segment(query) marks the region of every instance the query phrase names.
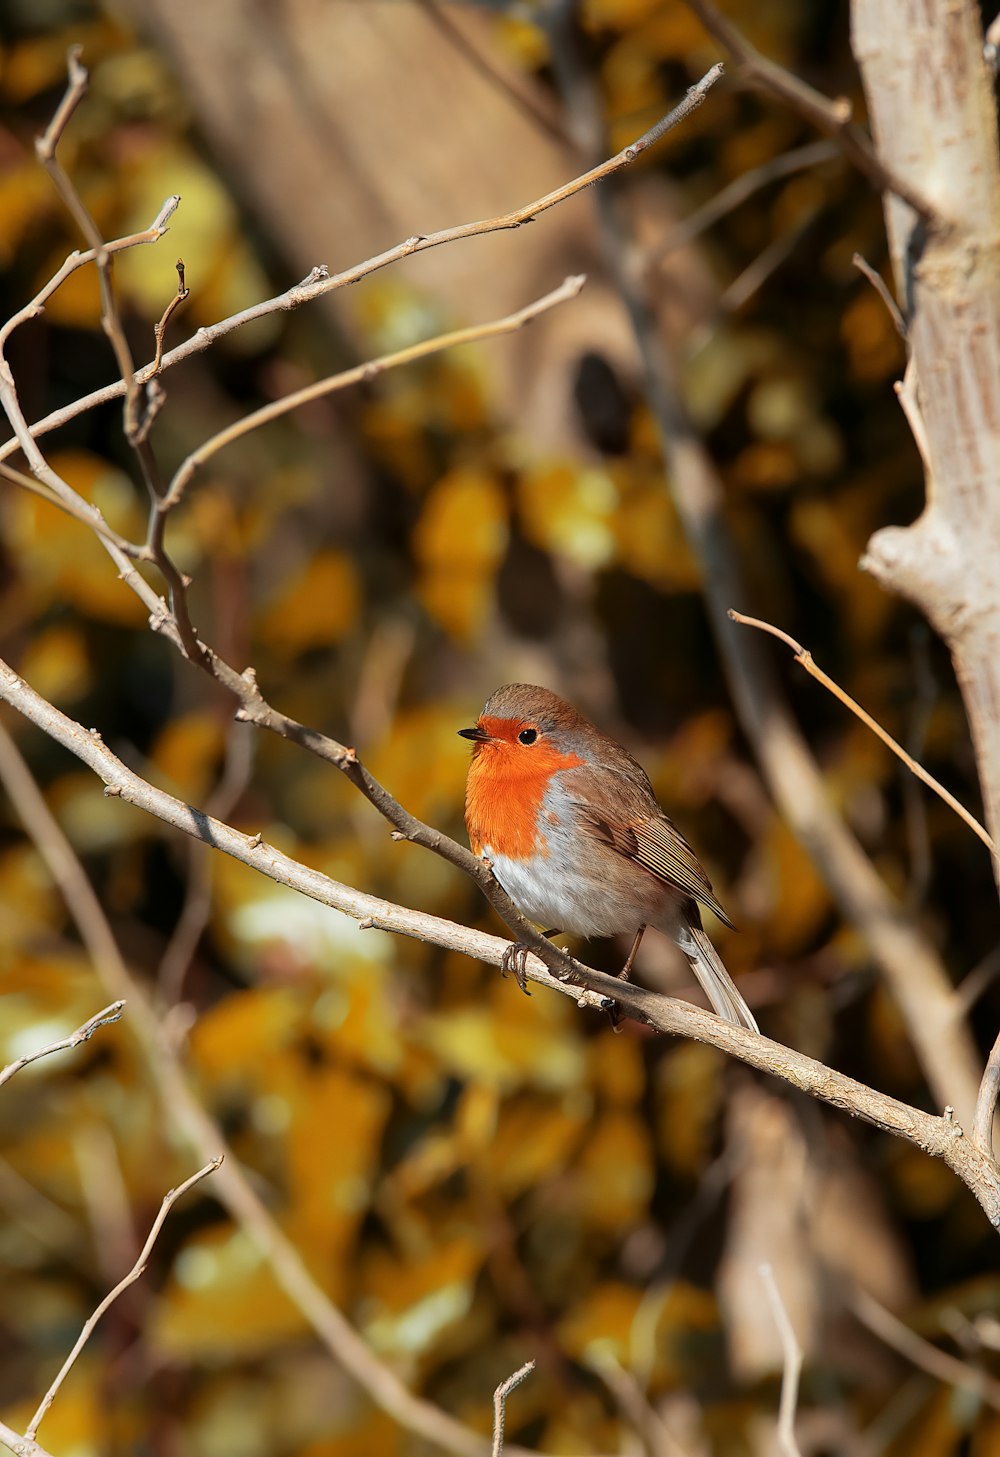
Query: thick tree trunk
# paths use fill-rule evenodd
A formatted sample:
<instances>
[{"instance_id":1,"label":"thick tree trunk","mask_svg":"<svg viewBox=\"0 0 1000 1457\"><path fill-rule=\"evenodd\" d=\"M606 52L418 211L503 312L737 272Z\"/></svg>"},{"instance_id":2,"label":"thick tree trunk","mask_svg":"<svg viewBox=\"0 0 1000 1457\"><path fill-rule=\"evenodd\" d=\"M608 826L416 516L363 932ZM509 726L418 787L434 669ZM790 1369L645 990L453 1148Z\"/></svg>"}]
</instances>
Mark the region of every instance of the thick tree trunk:
<instances>
[{"instance_id":1,"label":"thick tree trunk","mask_svg":"<svg viewBox=\"0 0 1000 1457\"><path fill-rule=\"evenodd\" d=\"M1000 167L993 79L985 64L979 14L972 0L853 0L853 46L863 79L876 146L886 166L925 196L937 214L929 226L892 194L886 197L886 217L898 292L908 323L910 366L907 392L916 402L918 443L923 453L927 479L927 506L913 526L884 528L873 536L863 563L881 583L909 598L923 611L950 648L971 724L988 826L995 841L1000 835Z\"/></svg>"}]
</instances>

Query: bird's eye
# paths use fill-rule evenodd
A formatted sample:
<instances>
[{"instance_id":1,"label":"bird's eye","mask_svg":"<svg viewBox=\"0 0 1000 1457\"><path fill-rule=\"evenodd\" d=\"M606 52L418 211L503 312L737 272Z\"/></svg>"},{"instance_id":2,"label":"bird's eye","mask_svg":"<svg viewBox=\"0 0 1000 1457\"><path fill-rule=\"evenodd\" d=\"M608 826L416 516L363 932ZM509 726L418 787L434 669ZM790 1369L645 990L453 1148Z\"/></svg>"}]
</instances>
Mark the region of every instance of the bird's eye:
<instances>
[{"instance_id":1,"label":"bird's eye","mask_svg":"<svg viewBox=\"0 0 1000 1457\"><path fill-rule=\"evenodd\" d=\"M539 734L535 728L524 728L518 735L518 742L523 745L529 746L535 743Z\"/></svg>"}]
</instances>

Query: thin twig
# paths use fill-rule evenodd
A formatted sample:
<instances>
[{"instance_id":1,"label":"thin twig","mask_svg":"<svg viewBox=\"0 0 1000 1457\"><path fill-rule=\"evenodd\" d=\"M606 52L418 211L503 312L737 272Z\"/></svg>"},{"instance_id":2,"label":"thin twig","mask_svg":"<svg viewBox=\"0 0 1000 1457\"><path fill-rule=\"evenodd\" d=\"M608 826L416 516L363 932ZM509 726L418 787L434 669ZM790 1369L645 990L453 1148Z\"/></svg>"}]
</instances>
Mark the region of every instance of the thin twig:
<instances>
[{"instance_id":1,"label":"thin twig","mask_svg":"<svg viewBox=\"0 0 1000 1457\"><path fill-rule=\"evenodd\" d=\"M175 266L178 276L178 290L168 303L158 323L154 327L154 334L156 349L152 367L152 375L158 374L161 368L164 337L167 325L175 312L189 298L190 290L186 283L184 261L179 258Z\"/></svg>"},{"instance_id":2,"label":"thin twig","mask_svg":"<svg viewBox=\"0 0 1000 1457\"><path fill-rule=\"evenodd\" d=\"M737 177L692 213L670 228L662 242L651 251L650 263L655 263L676 249L687 245L762 189L775 181L813 167L838 155L839 151L833 142L824 140L810 143L773 157Z\"/></svg>"},{"instance_id":3,"label":"thin twig","mask_svg":"<svg viewBox=\"0 0 1000 1457\"><path fill-rule=\"evenodd\" d=\"M586 282L585 275L568 276L560 286L536 301L505 317L486 324L472 326L434 337L364 363L304 387L241 418L212 437L188 456L175 473L160 504L161 513L166 514L178 504L195 470L229 444L304 404L360 382L372 380L384 372L452 348L518 331L546 311L577 296Z\"/></svg>"},{"instance_id":4,"label":"thin twig","mask_svg":"<svg viewBox=\"0 0 1000 1457\"><path fill-rule=\"evenodd\" d=\"M759 1267L759 1272L775 1322L780 1334L783 1353L783 1369L779 1404L778 1433L779 1444L786 1457L801 1457L795 1429L799 1382L803 1358L801 1349L770 1264L762 1263Z\"/></svg>"},{"instance_id":5,"label":"thin twig","mask_svg":"<svg viewBox=\"0 0 1000 1457\"><path fill-rule=\"evenodd\" d=\"M661 1415L652 1404L635 1374L623 1366L608 1343L597 1342L587 1362L605 1383L618 1404L623 1418L637 1434L648 1457L689 1457L688 1450L668 1426Z\"/></svg>"},{"instance_id":6,"label":"thin twig","mask_svg":"<svg viewBox=\"0 0 1000 1457\"><path fill-rule=\"evenodd\" d=\"M757 256L726 288L719 299L719 308L727 312L736 312L746 304L749 300L785 262L808 230L820 217L821 207L815 206L794 226L779 234L768 243Z\"/></svg>"},{"instance_id":7,"label":"thin twig","mask_svg":"<svg viewBox=\"0 0 1000 1457\"><path fill-rule=\"evenodd\" d=\"M62 284L78 269L96 261L100 250L93 248L84 251L76 250L69 254L55 274L51 276L30 301L12 315L0 328L0 350L4 347L11 334L20 326L43 313L46 304ZM146 229L103 244L103 251L110 254L157 242L165 234L170 217L180 204L180 196L175 194L165 200L153 222ZM6 441L0 453L0 458L5 459L19 448L18 439ZM124 393L124 382L120 380L110 389L118 394Z\"/></svg>"},{"instance_id":8,"label":"thin twig","mask_svg":"<svg viewBox=\"0 0 1000 1457\"><path fill-rule=\"evenodd\" d=\"M318 265L300 282L283 293L252 306L213 325L200 328L189 339L161 356L159 373L203 350L227 334L261 317L292 310L417 253L475 236L517 228L580 192L626 168L701 102L722 74L722 65L716 65L699 80L680 104L634 142L610 158L558 188L510 212L426 234L415 234L398 245L332 276L324 265ZM117 381L53 412L27 428L34 438L45 434L98 405L120 397L126 391L123 381ZM18 449L17 438L0 445L0 461ZM141 385L155 374L151 363L138 371L136 378Z\"/></svg>"},{"instance_id":9,"label":"thin twig","mask_svg":"<svg viewBox=\"0 0 1000 1457\"><path fill-rule=\"evenodd\" d=\"M26 1440L33 1441L39 1426L101 1317L126 1289L141 1277L145 1270L155 1242L174 1203L205 1177L219 1168L223 1161L221 1156L217 1156L165 1196L142 1249L133 1267L103 1299L85 1323L73 1347L40 1403L25 1432Z\"/></svg>"},{"instance_id":10,"label":"thin twig","mask_svg":"<svg viewBox=\"0 0 1000 1457\"><path fill-rule=\"evenodd\" d=\"M970 1391L996 1411L1000 1411L1000 1382L985 1372L969 1365L935 1346L902 1322L867 1292L857 1288L849 1301L854 1314L866 1328L919 1369L945 1384Z\"/></svg>"},{"instance_id":11,"label":"thin twig","mask_svg":"<svg viewBox=\"0 0 1000 1457\"><path fill-rule=\"evenodd\" d=\"M157 994L165 1006L171 1007L182 998L185 978L212 909L213 858L209 847L193 839L189 843L187 887L183 904L172 934L161 958L156 977ZM253 761L254 737L240 725L232 725L228 737L224 768L218 783L206 802L206 813L226 820L237 804L248 784Z\"/></svg>"},{"instance_id":12,"label":"thin twig","mask_svg":"<svg viewBox=\"0 0 1000 1457\"><path fill-rule=\"evenodd\" d=\"M712 0L686 0L708 32L726 48L752 82L777 96L820 131L836 140L849 161L881 191L890 191L910 205L919 216L931 224L941 222L937 211L928 200L884 165L866 135L851 120L851 107L845 97L831 100L790 71L757 50L731 21L722 15Z\"/></svg>"},{"instance_id":13,"label":"thin twig","mask_svg":"<svg viewBox=\"0 0 1000 1457\"><path fill-rule=\"evenodd\" d=\"M815 663L811 653L784 631L760 619L730 609L728 615L735 622L758 629L784 642L793 652L797 662L843 704L896 754L912 773L936 793L963 821L969 827L994 855L998 854L997 847L984 827L873 718L848 694Z\"/></svg>"},{"instance_id":14,"label":"thin twig","mask_svg":"<svg viewBox=\"0 0 1000 1457\"><path fill-rule=\"evenodd\" d=\"M98 536L132 560L140 560L143 555L143 549L110 528L97 507L85 501L74 492L64 496L59 496L38 481L4 462L0 462L0 477L44 501L86 526Z\"/></svg>"},{"instance_id":15,"label":"thin twig","mask_svg":"<svg viewBox=\"0 0 1000 1457\"><path fill-rule=\"evenodd\" d=\"M907 336L907 327L899 307L882 275L858 251L852 254L852 264L866 279L876 291L886 308L900 337L906 342Z\"/></svg>"},{"instance_id":16,"label":"thin twig","mask_svg":"<svg viewBox=\"0 0 1000 1457\"><path fill-rule=\"evenodd\" d=\"M511 1392L519 1386L535 1368L536 1363L534 1359L530 1359L520 1368L514 1372L496 1387L494 1394L494 1420L491 1457L500 1457L504 1450L504 1432L506 1408L506 1402Z\"/></svg>"},{"instance_id":17,"label":"thin twig","mask_svg":"<svg viewBox=\"0 0 1000 1457\"><path fill-rule=\"evenodd\" d=\"M1000 1032L998 1032L987 1061L976 1106L973 1128L973 1138L982 1151L993 1158L993 1126L1000 1086Z\"/></svg>"},{"instance_id":18,"label":"thin twig","mask_svg":"<svg viewBox=\"0 0 1000 1457\"><path fill-rule=\"evenodd\" d=\"M57 1052L72 1049L89 1040L98 1029L120 1020L125 1006L125 1000L117 1000L90 1018L66 1038L48 1044L23 1056L0 1070L0 1086L2 1086L27 1065Z\"/></svg>"},{"instance_id":19,"label":"thin twig","mask_svg":"<svg viewBox=\"0 0 1000 1457\"><path fill-rule=\"evenodd\" d=\"M934 480L933 458L918 394L918 378L915 358L911 355L907 363L903 379L894 383L893 388L908 423L921 459L921 463L929 486Z\"/></svg>"},{"instance_id":20,"label":"thin twig","mask_svg":"<svg viewBox=\"0 0 1000 1457\"><path fill-rule=\"evenodd\" d=\"M114 296L111 280L111 254L80 194L59 161L57 150L65 128L88 90L88 72L80 61L81 46L71 46L67 56L68 78L67 88L53 121L36 143L36 154L94 253L100 288L102 325L112 347L125 388L124 428L129 445L134 445L140 422L139 402L142 388L135 377L135 367Z\"/></svg>"}]
</instances>

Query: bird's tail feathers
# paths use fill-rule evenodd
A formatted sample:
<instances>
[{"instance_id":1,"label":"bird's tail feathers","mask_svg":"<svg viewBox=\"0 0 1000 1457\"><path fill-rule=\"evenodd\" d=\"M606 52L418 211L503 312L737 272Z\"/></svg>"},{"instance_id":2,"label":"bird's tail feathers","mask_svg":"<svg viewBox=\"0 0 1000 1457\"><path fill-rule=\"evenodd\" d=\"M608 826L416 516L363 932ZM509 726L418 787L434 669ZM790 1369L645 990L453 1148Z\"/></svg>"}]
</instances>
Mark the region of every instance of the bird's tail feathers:
<instances>
[{"instance_id":1,"label":"bird's tail feathers","mask_svg":"<svg viewBox=\"0 0 1000 1457\"><path fill-rule=\"evenodd\" d=\"M699 981L717 1014L727 1021L760 1032L757 1022L708 937L701 928L684 924L674 934L677 945L690 962Z\"/></svg>"}]
</instances>

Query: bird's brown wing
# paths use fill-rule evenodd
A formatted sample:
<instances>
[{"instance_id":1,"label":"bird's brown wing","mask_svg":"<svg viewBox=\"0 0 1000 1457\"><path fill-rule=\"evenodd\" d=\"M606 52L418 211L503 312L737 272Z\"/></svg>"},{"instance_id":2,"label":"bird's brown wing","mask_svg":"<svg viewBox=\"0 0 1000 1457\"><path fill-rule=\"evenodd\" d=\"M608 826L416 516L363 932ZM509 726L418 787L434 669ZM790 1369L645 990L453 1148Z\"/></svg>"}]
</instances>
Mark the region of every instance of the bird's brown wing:
<instances>
[{"instance_id":1,"label":"bird's brown wing","mask_svg":"<svg viewBox=\"0 0 1000 1457\"><path fill-rule=\"evenodd\" d=\"M660 808L643 773L641 783L635 775L620 776L612 771L603 773L590 770L586 782L586 796L573 794L573 780L578 771L570 771L563 776L572 798L581 826L619 853L641 865L655 876L707 906L727 926L736 929L715 895L710 881L695 852Z\"/></svg>"},{"instance_id":2,"label":"bird's brown wing","mask_svg":"<svg viewBox=\"0 0 1000 1457\"><path fill-rule=\"evenodd\" d=\"M636 844L634 858L657 876L689 892L694 898L710 908L725 925L736 929L715 895L710 881L696 854L667 817L662 815L630 828Z\"/></svg>"}]
</instances>

